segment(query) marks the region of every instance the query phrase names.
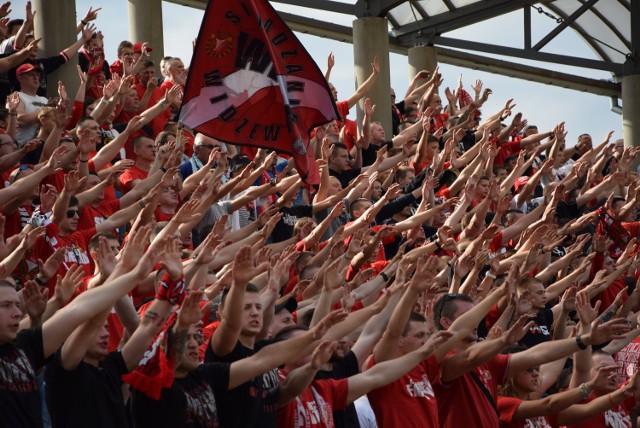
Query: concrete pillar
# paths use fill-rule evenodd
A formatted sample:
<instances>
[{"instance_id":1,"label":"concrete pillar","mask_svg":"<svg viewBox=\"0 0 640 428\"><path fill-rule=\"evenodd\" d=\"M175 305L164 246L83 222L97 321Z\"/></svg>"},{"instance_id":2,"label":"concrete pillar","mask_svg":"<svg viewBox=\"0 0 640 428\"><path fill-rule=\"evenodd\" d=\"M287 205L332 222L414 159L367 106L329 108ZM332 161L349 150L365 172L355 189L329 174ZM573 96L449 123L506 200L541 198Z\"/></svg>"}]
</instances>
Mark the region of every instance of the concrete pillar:
<instances>
[{"instance_id":1,"label":"concrete pillar","mask_svg":"<svg viewBox=\"0 0 640 428\"><path fill-rule=\"evenodd\" d=\"M162 0L128 0L129 35L131 43L140 42L148 42L150 47L154 50L149 54L157 67L156 73L160 77L159 70L160 61L164 55L163 38Z\"/></svg>"},{"instance_id":2,"label":"concrete pillar","mask_svg":"<svg viewBox=\"0 0 640 428\"><path fill-rule=\"evenodd\" d=\"M36 38L43 38L39 43L39 57L45 57L54 56L77 41L80 36L75 34L77 25L75 0L33 0L33 10L37 12L34 21L34 33ZM57 96L58 81L62 81L66 87L68 97L73 100L79 84L76 66L78 64L77 57L72 57L68 63L60 67L54 72L47 75L47 97Z\"/></svg>"},{"instance_id":3,"label":"concrete pillar","mask_svg":"<svg viewBox=\"0 0 640 428\"><path fill-rule=\"evenodd\" d=\"M381 122L389 139L392 135L390 89L389 49L388 22L386 18L372 17L366 17L353 20L353 41L356 83L356 88L364 82L371 74L371 64L375 56L378 55L380 66L380 73L374 85L367 95L377 107L372 120ZM362 109L363 101L358 104L357 113L357 122L360 129L364 113Z\"/></svg>"},{"instance_id":4,"label":"concrete pillar","mask_svg":"<svg viewBox=\"0 0 640 428\"><path fill-rule=\"evenodd\" d=\"M408 71L409 83L414 78L417 73L423 70L427 70L432 74L437 64L437 49L432 46L416 46L408 49ZM425 82L421 79L418 83L419 85Z\"/></svg>"},{"instance_id":5,"label":"concrete pillar","mask_svg":"<svg viewBox=\"0 0 640 428\"><path fill-rule=\"evenodd\" d=\"M636 147L640 146L640 74L622 76L622 102L623 136L624 142L626 147Z\"/></svg>"}]
</instances>

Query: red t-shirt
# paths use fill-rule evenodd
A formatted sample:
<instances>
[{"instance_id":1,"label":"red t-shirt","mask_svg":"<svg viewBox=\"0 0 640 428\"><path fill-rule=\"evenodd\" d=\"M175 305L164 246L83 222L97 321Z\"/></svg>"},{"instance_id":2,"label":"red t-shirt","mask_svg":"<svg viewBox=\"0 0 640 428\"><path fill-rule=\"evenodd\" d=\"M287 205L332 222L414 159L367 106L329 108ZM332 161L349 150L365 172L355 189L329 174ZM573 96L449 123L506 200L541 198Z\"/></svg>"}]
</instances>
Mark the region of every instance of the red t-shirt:
<instances>
[{"instance_id":1,"label":"red t-shirt","mask_svg":"<svg viewBox=\"0 0 640 428\"><path fill-rule=\"evenodd\" d=\"M31 255L31 261L37 264L38 258L44 261L58 248L65 248L65 253L64 260L56 273L63 277L72 264L77 264L84 269L86 277L93 274L93 263L88 253L89 243L91 239L97 232L95 228L82 230L78 230L67 236L61 236L59 227L54 223L50 223L46 227L44 236L37 239ZM56 274L47 283L50 293L52 297L55 289L56 279Z\"/></svg>"},{"instance_id":2,"label":"red t-shirt","mask_svg":"<svg viewBox=\"0 0 640 428\"><path fill-rule=\"evenodd\" d=\"M343 410L347 406L348 386L348 379L332 380L334 379L325 379L323 380L315 380L304 391L287 405L278 410L276 424L277 428L296 428L300 427L309 428L334 428L333 411ZM286 372L280 370L279 375L281 381L286 378Z\"/></svg>"},{"instance_id":3,"label":"red t-shirt","mask_svg":"<svg viewBox=\"0 0 640 428\"><path fill-rule=\"evenodd\" d=\"M440 427L445 428L457 428L466 427L471 425L485 428L498 427L499 423L495 410L481 389L472 378L468 372L449 383L443 384L440 378L433 386L437 398ZM498 397L497 389L505 380L510 358L510 355L498 355L487 363L472 370L483 383L486 389L491 393L492 397ZM441 363L441 369L445 366L447 362L455 353L451 352Z\"/></svg>"},{"instance_id":4,"label":"red t-shirt","mask_svg":"<svg viewBox=\"0 0 640 428\"><path fill-rule=\"evenodd\" d=\"M54 173L54 174L50 175L42 180L42 184L49 184L54 186L58 192L62 192L64 185L64 179L67 173L61 170Z\"/></svg>"},{"instance_id":5,"label":"red t-shirt","mask_svg":"<svg viewBox=\"0 0 640 428\"><path fill-rule=\"evenodd\" d=\"M401 427L405 428L416 427L438 427L438 410L436 398L430 380L436 380L439 375L439 366L435 356L431 357L423 361L398 380L380 388L370 391L367 396L375 414L378 426L383 427ZM368 368L375 364L375 354L368 363Z\"/></svg>"},{"instance_id":6,"label":"red t-shirt","mask_svg":"<svg viewBox=\"0 0 640 428\"><path fill-rule=\"evenodd\" d=\"M157 136L163 130L166 123L171 117L170 108L167 108L154 118L149 123L153 131L154 136ZM153 91L146 108L152 107L156 104L163 98L166 91L160 87L156 87ZM139 99L142 99L147 89L139 83L135 85L135 86Z\"/></svg>"},{"instance_id":7,"label":"red t-shirt","mask_svg":"<svg viewBox=\"0 0 640 428\"><path fill-rule=\"evenodd\" d=\"M0 213L5 216L4 237L5 239L9 239L11 237L20 233L23 227L21 221L22 213L29 216L29 217L33 214L33 210L30 203L28 203L20 207L13 212L8 214L4 212L4 207L0 207Z\"/></svg>"},{"instance_id":8,"label":"red t-shirt","mask_svg":"<svg viewBox=\"0 0 640 428\"><path fill-rule=\"evenodd\" d=\"M90 205L84 206L80 211L80 216L77 229L80 230L94 228L116 212L120 210L120 202L119 198L114 200L106 201L102 201L96 209Z\"/></svg>"},{"instance_id":9,"label":"red t-shirt","mask_svg":"<svg viewBox=\"0 0 640 428\"><path fill-rule=\"evenodd\" d=\"M154 217L157 223L158 222L167 222L171 220L175 215L175 211L174 213L166 213L160 210L160 208L156 208L154 212Z\"/></svg>"},{"instance_id":10,"label":"red t-shirt","mask_svg":"<svg viewBox=\"0 0 640 428\"><path fill-rule=\"evenodd\" d=\"M500 413L500 428L528 428L532 427L543 428L553 428L558 426L558 415L542 416L529 418L524 420L514 421L512 419L517 409L523 401L519 398L511 397L499 396L497 402L497 406Z\"/></svg>"},{"instance_id":11,"label":"red t-shirt","mask_svg":"<svg viewBox=\"0 0 640 428\"><path fill-rule=\"evenodd\" d=\"M148 171L145 171L138 167L139 166L134 165L133 167L127 169L120 175L119 180L121 188L124 194L128 193L134 186L132 183L135 180L145 180L148 176Z\"/></svg>"},{"instance_id":12,"label":"red t-shirt","mask_svg":"<svg viewBox=\"0 0 640 428\"><path fill-rule=\"evenodd\" d=\"M577 424L567 425L567 428L631 428L633 425L629 414L636 405L636 401L634 397L630 397L619 405L615 407L597 415L592 418ZM589 399L582 403L587 403L598 397L592 395Z\"/></svg>"}]
</instances>

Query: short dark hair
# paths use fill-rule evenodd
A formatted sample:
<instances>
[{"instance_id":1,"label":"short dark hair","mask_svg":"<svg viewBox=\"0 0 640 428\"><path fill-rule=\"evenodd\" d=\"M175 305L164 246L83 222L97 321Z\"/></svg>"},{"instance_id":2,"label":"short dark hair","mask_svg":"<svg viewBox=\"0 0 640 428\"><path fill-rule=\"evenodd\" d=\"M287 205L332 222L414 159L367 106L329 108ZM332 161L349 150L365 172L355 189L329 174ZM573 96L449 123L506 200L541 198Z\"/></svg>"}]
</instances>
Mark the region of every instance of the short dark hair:
<instances>
[{"instance_id":1,"label":"short dark hair","mask_svg":"<svg viewBox=\"0 0 640 428\"><path fill-rule=\"evenodd\" d=\"M285 340L290 338L293 332L297 331L301 331L305 332L308 331L308 327L300 325L291 325L285 327L277 333L275 337L274 336L274 341L280 341Z\"/></svg>"},{"instance_id":2,"label":"short dark hair","mask_svg":"<svg viewBox=\"0 0 640 428\"><path fill-rule=\"evenodd\" d=\"M71 196L69 200L68 208L69 207L78 206L79 204L79 202L76 196Z\"/></svg>"},{"instance_id":3,"label":"short dark hair","mask_svg":"<svg viewBox=\"0 0 640 428\"><path fill-rule=\"evenodd\" d=\"M117 56L121 56L124 48L129 48L133 49L133 44L129 41L126 40L119 43L117 50Z\"/></svg>"},{"instance_id":4,"label":"short dark hair","mask_svg":"<svg viewBox=\"0 0 640 428\"><path fill-rule=\"evenodd\" d=\"M346 145L345 144L336 142L331 145L331 154L332 156L336 156L338 148L339 149L343 149L348 151L348 149Z\"/></svg>"},{"instance_id":5,"label":"short dark hair","mask_svg":"<svg viewBox=\"0 0 640 428\"><path fill-rule=\"evenodd\" d=\"M416 312L411 312L408 320L402 332L402 336L405 337L408 333L410 329L411 322L426 322L426 320L424 316Z\"/></svg>"},{"instance_id":6,"label":"short dark hair","mask_svg":"<svg viewBox=\"0 0 640 428\"><path fill-rule=\"evenodd\" d=\"M248 283L245 287L245 292L248 293L259 293L259 289L256 285L252 283ZM219 307L223 308L230 290L229 288L224 288L226 289L223 289L222 295Z\"/></svg>"},{"instance_id":7,"label":"short dark hair","mask_svg":"<svg viewBox=\"0 0 640 428\"><path fill-rule=\"evenodd\" d=\"M447 293L437 300L433 310L434 314L434 323L438 330L446 330L440 323L441 318L445 317L451 320L457 308L457 302L465 302L474 303L473 299L468 295L464 294L451 293Z\"/></svg>"},{"instance_id":8,"label":"short dark hair","mask_svg":"<svg viewBox=\"0 0 640 428\"><path fill-rule=\"evenodd\" d=\"M95 251L98 247L100 238L103 237L108 240L119 240L116 236L111 233L107 232L99 232L92 237L89 242L89 251Z\"/></svg>"},{"instance_id":9,"label":"short dark hair","mask_svg":"<svg viewBox=\"0 0 640 428\"><path fill-rule=\"evenodd\" d=\"M10 20L7 25L7 32L8 34L12 34L14 28L17 26L19 27L23 25L24 21L23 19L12 19L14 20Z\"/></svg>"}]
</instances>

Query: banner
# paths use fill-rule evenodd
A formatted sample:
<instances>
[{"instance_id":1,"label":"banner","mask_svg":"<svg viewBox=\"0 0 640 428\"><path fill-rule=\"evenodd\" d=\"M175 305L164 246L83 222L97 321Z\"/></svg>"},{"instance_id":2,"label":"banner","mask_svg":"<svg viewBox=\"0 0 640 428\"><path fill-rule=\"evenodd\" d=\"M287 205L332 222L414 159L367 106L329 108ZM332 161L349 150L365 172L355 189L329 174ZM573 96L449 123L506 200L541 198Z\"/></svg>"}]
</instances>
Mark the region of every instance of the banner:
<instances>
[{"instance_id":1,"label":"banner","mask_svg":"<svg viewBox=\"0 0 640 428\"><path fill-rule=\"evenodd\" d=\"M309 145L309 129L340 117L333 98L322 73L296 37L266 0L210 0L205 13L191 64L182 102L180 122L195 131L229 143L267 148L292 155L300 177L310 184L317 184L318 178L314 155Z\"/></svg>"}]
</instances>

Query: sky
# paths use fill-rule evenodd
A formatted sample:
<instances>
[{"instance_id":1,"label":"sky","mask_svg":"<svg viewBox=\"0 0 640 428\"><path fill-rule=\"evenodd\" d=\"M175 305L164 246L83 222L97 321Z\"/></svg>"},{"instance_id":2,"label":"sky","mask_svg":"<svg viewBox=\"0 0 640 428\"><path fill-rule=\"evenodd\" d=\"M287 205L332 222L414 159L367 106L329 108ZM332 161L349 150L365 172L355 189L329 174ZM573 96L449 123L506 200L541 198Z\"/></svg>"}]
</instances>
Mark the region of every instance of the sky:
<instances>
[{"instance_id":1,"label":"sky","mask_svg":"<svg viewBox=\"0 0 640 428\"><path fill-rule=\"evenodd\" d=\"M445 79L442 89L448 86L454 88L461 73L466 89L470 91L470 84L477 79L482 79L484 86L492 89L493 94L483 108L485 116L497 111L507 99L514 98L517 106L514 111L521 112L530 124L537 124L540 131L551 130L556 123L565 121L568 133L567 144L572 147L581 133L590 133L595 142L600 142L609 130L615 130L613 139L622 137L622 117L611 111L611 103L609 98L474 70L441 64L440 70ZM204 11L163 1L164 54L182 58L186 66L191 60L191 42L197 36ZM299 39L324 72L329 51L336 56L336 65L332 73L331 78L342 99L353 93L355 86L352 45L327 39L296 33ZM120 41L129 39L127 14L128 10L127 0L76 0L78 20L83 17L90 6L102 8L95 23L105 36L105 55L110 62L116 58L116 48ZM443 35L445 36L516 47L522 47L522 12L519 11ZM548 52L563 53L596 59L589 46L571 29L563 32L544 49ZM399 97L406 92L408 84L406 56L391 53L390 57L391 83ZM273 3L277 10L308 16L342 25L351 25L352 17ZM507 60L598 79L610 79L612 75L601 71L592 71L517 59L501 58ZM532 13L534 43L557 25L554 21L537 13ZM24 17L25 0L12 1L12 18Z\"/></svg>"}]
</instances>

